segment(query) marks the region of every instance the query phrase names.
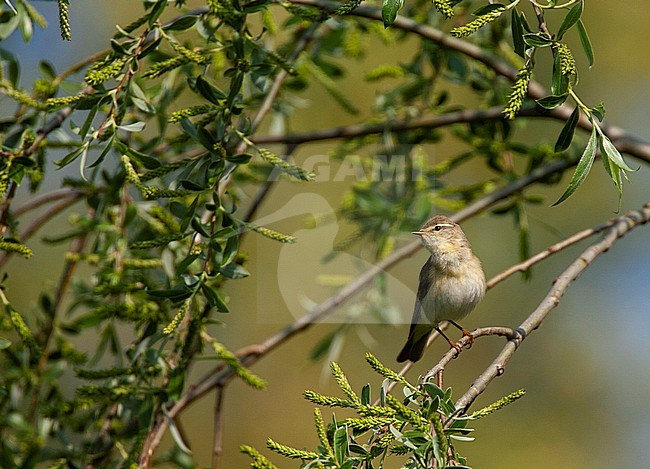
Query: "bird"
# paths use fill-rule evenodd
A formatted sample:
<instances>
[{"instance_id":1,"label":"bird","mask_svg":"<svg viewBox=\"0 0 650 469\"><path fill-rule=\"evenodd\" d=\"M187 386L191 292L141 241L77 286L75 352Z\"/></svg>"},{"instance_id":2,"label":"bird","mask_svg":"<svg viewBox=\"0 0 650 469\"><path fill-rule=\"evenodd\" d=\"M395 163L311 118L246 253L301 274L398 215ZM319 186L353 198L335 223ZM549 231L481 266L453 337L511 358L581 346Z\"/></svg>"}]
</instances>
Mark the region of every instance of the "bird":
<instances>
[{"instance_id":1,"label":"bird","mask_svg":"<svg viewBox=\"0 0 650 469\"><path fill-rule=\"evenodd\" d=\"M461 227L446 216L436 215L427 221L420 230L412 233L420 237L430 256L420 271L419 281L414 310L407 342L397 357L398 362L409 360L413 362L421 359L430 334L435 329L460 353L461 347L446 336L439 327L440 322L447 321L461 331L463 335L470 337L470 347L473 340L472 334L457 323L468 315L484 297L486 289L486 280L480 260L474 254L467 238Z\"/></svg>"}]
</instances>

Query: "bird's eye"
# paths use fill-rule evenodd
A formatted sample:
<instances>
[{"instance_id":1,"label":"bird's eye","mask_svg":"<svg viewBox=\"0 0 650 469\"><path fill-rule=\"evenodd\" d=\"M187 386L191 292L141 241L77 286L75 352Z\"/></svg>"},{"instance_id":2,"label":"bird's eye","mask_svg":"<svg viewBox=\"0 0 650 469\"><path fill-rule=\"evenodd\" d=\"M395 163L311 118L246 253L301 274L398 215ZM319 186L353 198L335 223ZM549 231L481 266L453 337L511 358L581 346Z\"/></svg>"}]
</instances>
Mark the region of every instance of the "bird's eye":
<instances>
[{"instance_id":1,"label":"bird's eye","mask_svg":"<svg viewBox=\"0 0 650 469\"><path fill-rule=\"evenodd\" d=\"M435 231L439 231L443 228L439 225L436 225L434 228Z\"/></svg>"}]
</instances>

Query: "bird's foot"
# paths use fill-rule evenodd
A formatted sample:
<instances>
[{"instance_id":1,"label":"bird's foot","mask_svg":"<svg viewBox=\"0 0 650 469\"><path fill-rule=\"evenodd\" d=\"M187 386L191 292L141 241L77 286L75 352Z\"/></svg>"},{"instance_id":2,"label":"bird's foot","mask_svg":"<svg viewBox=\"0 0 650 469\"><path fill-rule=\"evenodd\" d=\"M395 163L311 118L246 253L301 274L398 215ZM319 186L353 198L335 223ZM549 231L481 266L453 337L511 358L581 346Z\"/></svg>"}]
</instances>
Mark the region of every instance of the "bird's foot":
<instances>
[{"instance_id":1,"label":"bird's foot","mask_svg":"<svg viewBox=\"0 0 650 469\"><path fill-rule=\"evenodd\" d=\"M472 346L474 341L474 337L473 336L470 332L463 328L462 330L462 334L464 337L468 337L468 343L467 347L469 350Z\"/></svg>"},{"instance_id":2,"label":"bird's foot","mask_svg":"<svg viewBox=\"0 0 650 469\"><path fill-rule=\"evenodd\" d=\"M455 354L454 358L457 358L462 350L462 347L457 343L451 340L448 340L450 347L456 350L456 354Z\"/></svg>"}]
</instances>

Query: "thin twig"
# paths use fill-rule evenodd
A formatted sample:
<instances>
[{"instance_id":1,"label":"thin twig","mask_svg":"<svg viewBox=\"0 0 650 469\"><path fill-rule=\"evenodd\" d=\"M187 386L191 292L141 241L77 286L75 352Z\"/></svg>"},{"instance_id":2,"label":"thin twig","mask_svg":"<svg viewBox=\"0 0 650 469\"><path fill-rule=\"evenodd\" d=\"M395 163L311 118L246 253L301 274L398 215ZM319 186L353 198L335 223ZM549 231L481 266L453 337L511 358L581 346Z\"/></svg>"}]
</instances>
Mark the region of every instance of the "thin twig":
<instances>
[{"instance_id":1,"label":"thin twig","mask_svg":"<svg viewBox=\"0 0 650 469\"><path fill-rule=\"evenodd\" d=\"M72 198L81 196L80 192L74 189L66 188L55 190L35 197L29 200L24 204L12 212L12 217L17 218L30 211L38 208L45 204L63 199Z\"/></svg>"},{"instance_id":2,"label":"thin twig","mask_svg":"<svg viewBox=\"0 0 650 469\"><path fill-rule=\"evenodd\" d=\"M494 361L472 384L468 390L456 401L456 407L466 410L487 387L494 378L503 374L506 365L516 350L526 337L539 327L549 314L559 303L560 299L574 280L602 254L612 247L614 243L632 229L650 221L650 203L646 203L641 210L633 211L618 219L614 225L609 228L601 240L591 245L566 269L558 276L548 293L538 306L517 329L519 335L515 338L509 340Z\"/></svg>"},{"instance_id":3,"label":"thin twig","mask_svg":"<svg viewBox=\"0 0 650 469\"><path fill-rule=\"evenodd\" d=\"M524 272L534 265L554 254L589 237L601 232L615 224L618 219L614 218L606 222L595 227L583 230L566 239L559 242L551 246L526 260L514 265L491 278L487 283L487 288L490 289L510 276L518 272Z\"/></svg>"},{"instance_id":4,"label":"thin twig","mask_svg":"<svg viewBox=\"0 0 650 469\"><path fill-rule=\"evenodd\" d=\"M479 328L471 332L472 338L475 339L487 336L502 336L512 340L517 340L518 332L510 328L497 326L492 326L490 327ZM458 357L461 354L454 348L450 348L443 356L437 364L432 368L422 377L421 381L424 382L444 371L447 364L452 360ZM470 343L468 336L463 336L456 342L461 348Z\"/></svg>"},{"instance_id":5,"label":"thin twig","mask_svg":"<svg viewBox=\"0 0 650 469\"><path fill-rule=\"evenodd\" d=\"M214 415L214 427L212 469L219 469L221 466L221 458L223 449L222 445L223 431L223 402L225 388L222 385L216 388L215 394Z\"/></svg>"}]
</instances>

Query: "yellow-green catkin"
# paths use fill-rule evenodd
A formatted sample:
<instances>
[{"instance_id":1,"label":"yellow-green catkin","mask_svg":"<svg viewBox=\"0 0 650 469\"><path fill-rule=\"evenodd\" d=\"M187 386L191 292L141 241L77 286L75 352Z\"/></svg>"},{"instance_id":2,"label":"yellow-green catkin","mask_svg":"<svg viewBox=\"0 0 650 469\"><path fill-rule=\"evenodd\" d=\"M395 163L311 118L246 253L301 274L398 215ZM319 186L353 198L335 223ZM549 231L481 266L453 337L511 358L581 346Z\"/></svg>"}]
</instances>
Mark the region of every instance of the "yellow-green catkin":
<instances>
[{"instance_id":1,"label":"yellow-green catkin","mask_svg":"<svg viewBox=\"0 0 650 469\"><path fill-rule=\"evenodd\" d=\"M179 309L177 313L169 324L163 329L163 333L167 335L171 334L175 330L176 330L182 321L184 316L187 314L191 303L191 299L189 298L184 301L182 305Z\"/></svg>"},{"instance_id":2,"label":"yellow-green catkin","mask_svg":"<svg viewBox=\"0 0 650 469\"><path fill-rule=\"evenodd\" d=\"M527 92L528 86L532 76L532 72L527 68L523 68L518 73L514 84L508 97L508 101L502 113L509 119L513 119L522 106Z\"/></svg>"},{"instance_id":3,"label":"yellow-green catkin","mask_svg":"<svg viewBox=\"0 0 650 469\"><path fill-rule=\"evenodd\" d=\"M309 181L314 178L314 174L305 170L282 159L269 150L262 148L258 148L258 154L268 163L276 167L288 175L300 180Z\"/></svg>"},{"instance_id":4,"label":"yellow-green catkin","mask_svg":"<svg viewBox=\"0 0 650 469\"><path fill-rule=\"evenodd\" d=\"M185 118L193 117L199 115L207 113L217 109L217 106L210 104L204 104L202 105L198 105L176 111L171 114L168 120L170 123L174 123L179 122Z\"/></svg>"},{"instance_id":5,"label":"yellow-green catkin","mask_svg":"<svg viewBox=\"0 0 650 469\"><path fill-rule=\"evenodd\" d=\"M437 11L447 18L451 18L454 16L454 12L448 0L433 0L433 4Z\"/></svg>"},{"instance_id":6,"label":"yellow-green catkin","mask_svg":"<svg viewBox=\"0 0 650 469\"><path fill-rule=\"evenodd\" d=\"M246 224L245 227L264 236L279 242L283 243L292 244L296 242L296 238L292 236L264 227L259 226L251 224Z\"/></svg>"},{"instance_id":7,"label":"yellow-green catkin","mask_svg":"<svg viewBox=\"0 0 650 469\"><path fill-rule=\"evenodd\" d=\"M339 15L345 15L350 13L356 9L361 4L363 0L351 0L338 7L334 12L334 14Z\"/></svg>"},{"instance_id":8,"label":"yellow-green catkin","mask_svg":"<svg viewBox=\"0 0 650 469\"><path fill-rule=\"evenodd\" d=\"M447 438L444 432L444 429L440 415L436 411L432 416L432 420L434 431L437 437L441 454L447 454L448 448L448 443Z\"/></svg>"},{"instance_id":9,"label":"yellow-green catkin","mask_svg":"<svg viewBox=\"0 0 650 469\"><path fill-rule=\"evenodd\" d=\"M563 75L576 75L576 65L575 60L569 48L566 44L560 43L557 48L557 53L559 57L561 71Z\"/></svg>"},{"instance_id":10,"label":"yellow-green catkin","mask_svg":"<svg viewBox=\"0 0 650 469\"><path fill-rule=\"evenodd\" d=\"M357 404L361 404L361 400L352 388L347 378L340 367L336 362L330 362L330 366L331 372L337 383L341 389L348 399Z\"/></svg>"},{"instance_id":11,"label":"yellow-green catkin","mask_svg":"<svg viewBox=\"0 0 650 469\"><path fill-rule=\"evenodd\" d=\"M188 63L191 61L186 57L178 54L178 56L156 63L143 73L143 78L156 78L172 70Z\"/></svg>"},{"instance_id":12,"label":"yellow-green catkin","mask_svg":"<svg viewBox=\"0 0 650 469\"><path fill-rule=\"evenodd\" d=\"M278 27L273 16L272 10L264 10L262 14L262 18L263 24L268 34L272 36L276 35L278 31Z\"/></svg>"},{"instance_id":13,"label":"yellow-green catkin","mask_svg":"<svg viewBox=\"0 0 650 469\"><path fill-rule=\"evenodd\" d=\"M404 76L405 72L404 68L398 65L385 64L374 68L366 73L364 77L366 81L376 81L385 78L400 78Z\"/></svg>"},{"instance_id":14,"label":"yellow-green catkin","mask_svg":"<svg viewBox=\"0 0 650 469\"><path fill-rule=\"evenodd\" d=\"M118 74L129 59L127 56L124 56L108 60L106 65L100 68L89 70L85 78L86 83L93 86L100 84L109 79L112 78Z\"/></svg>"},{"instance_id":15,"label":"yellow-green catkin","mask_svg":"<svg viewBox=\"0 0 650 469\"><path fill-rule=\"evenodd\" d=\"M484 417L510 404L524 396L526 392L525 389L520 389L500 399L492 404L473 413L470 417L476 419Z\"/></svg>"},{"instance_id":16,"label":"yellow-green catkin","mask_svg":"<svg viewBox=\"0 0 650 469\"><path fill-rule=\"evenodd\" d=\"M15 253L19 254L28 260L31 256L32 258L33 253L31 249L25 245L15 242L8 241L4 240L0 240L0 251L4 251L10 253Z\"/></svg>"},{"instance_id":17,"label":"yellow-green catkin","mask_svg":"<svg viewBox=\"0 0 650 469\"><path fill-rule=\"evenodd\" d=\"M504 6L500 8L497 8L479 17L467 24L453 29L450 32L452 36L459 38L466 37L474 33L484 26L498 19L506 9Z\"/></svg>"},{"instance_id":18,"label":"yellow-green catkin","mask_svg":"<svg viewBox=\"0 0 650 469\"><path fill-rule=\"evenodd\" d=\"M71 31L69 19L69 0L58 0L58 8L60 28L61 36L64 40L69 41L71 40Z\"/></svg>"},{"instance_id":19,"label":"yellow-green catkin","mask_svg":"<svg viewBox=\"0 0 650 469\"><path fill-rule=\"evenodd\" d=\"M4 83L0 84L0 90L2 93L20 103L33 108L38 108L39 104L36 99L26 92L22 90L15 88L5 81Z\"/></svg>"},{"instance_id":20,"label":"yellow-green catkin","mask_svg":"<svg viewBox=\"0 0 650 469\"><path fill-rule=\"evenodd\" d=\"M267 440L267 447L271 450L283 456L293 459L298 459L313 460L319 458L318 454L314 452L296 449L276 442L269 437Z\"/></svg>"},{"instance_id":21,"label":"yellow-green catkin","mask_svg":"<svg viewBox=\"0 0 650 469\"><path fill-rule=\"evenodd\" d=\"M326 450L327 453L330 457L334 457L334 453L330 443L327 437L327 434L323 418L320 409L316 408L314 410L314 415L315 425L317 430L317 434L322 447Z\"/></svg>"},{"instance_id":22,"label":"yellow-green catkin","mask_svg":"<svg viewBox=\"0 0 650 469\"><path fill-rule=\"evenodd\" d=\"M250 446L246 445L240 445L240 451L245 454L249 455L253 460L252 467L259 469L279 469L275 465L270 462L267 458L260 453L254 448Z\"/></svg>"},{"instance_id":23,"label":"yellow-green catkin","mask_svg":"<svg viewBox=\"0 0 650 469\"><path fill-rule=\"evenodd\" d=\"M84 93L80 93L80 94L69 96L50 98L46 100L44 104L47 109L57 108L59 107L68 106L72 104L76 103L88 96Z\"/></svg>"},{"instance_id":24,"label":"yellow-green catkin","mask_svg":"<svg viewBox=\"0 0 650 469\"><path fill-rule=\"evenodd\" d=\"M193 62L199 64L207 63L210 59L210 55L205 55L200 52L196 50L191 50L173 41L170 43L175 52Z\"/></svg>"}]
</instances>

